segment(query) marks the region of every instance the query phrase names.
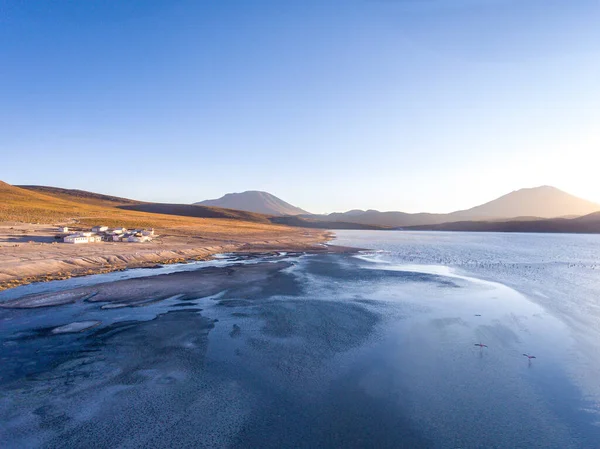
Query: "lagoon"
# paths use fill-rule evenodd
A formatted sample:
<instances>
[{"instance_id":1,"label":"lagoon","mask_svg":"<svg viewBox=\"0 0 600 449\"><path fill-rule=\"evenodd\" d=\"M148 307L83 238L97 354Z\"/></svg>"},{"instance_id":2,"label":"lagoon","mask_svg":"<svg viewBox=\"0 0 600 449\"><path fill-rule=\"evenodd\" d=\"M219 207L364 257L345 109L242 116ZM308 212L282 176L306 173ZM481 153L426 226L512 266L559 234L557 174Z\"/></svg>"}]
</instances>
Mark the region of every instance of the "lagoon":
<instances>
[{"instance_id":1,"label":"lagoon","mask_svg":"<svg viewBox=\"0 0 600 449\"><path fill-rule=\"evenodd\" d=\"M29 294L63 293L83 288L98 289L103 301L86 301L36 309L0 309L0 439L3 447L437 447L598 447L600 398L600 235L493 234L381 231L337 231L336 244L370 249L356 254L272 254L226 257L213 263L136 272L129 280L126 273L99 275L92 280L41 284L0 294L0 302ZM210 282L211 288L202 293L198 286Z\"/></svg>"}]
</instances>

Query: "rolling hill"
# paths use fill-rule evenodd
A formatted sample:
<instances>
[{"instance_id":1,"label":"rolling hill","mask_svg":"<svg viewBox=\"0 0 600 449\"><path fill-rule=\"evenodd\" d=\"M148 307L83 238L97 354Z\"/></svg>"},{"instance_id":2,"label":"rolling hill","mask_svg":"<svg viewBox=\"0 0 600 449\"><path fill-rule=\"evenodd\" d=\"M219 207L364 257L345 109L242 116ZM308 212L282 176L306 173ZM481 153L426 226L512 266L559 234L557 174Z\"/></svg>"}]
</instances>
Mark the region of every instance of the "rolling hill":
<instances>
[{"instance_id":1,"label":"rolling hill","mask_svg":"<svg viewBox=\"0 0 600 449\"><path fill-rule=\"evenodd\" d=\"M269 219L266 215L244 211L205 206L184 204L160 203L140 203L138 204L129 204L116 206L120 209L136 211L157 214L173 215L189 217L204 218L230 219L248 221L260 223L270 223Z\"/></svg>"},{"instance_id":2,"label":"rolling hill","mask_svg":"<svg viewBox=\"0 0 600 449\"><path fill-rule=\"evenodd\" d=\"M70 201L82 201L88 204L92 203L105 205L124 204L137 204L143 202L130 199L101 194L75 189L67 189L49 186L31 185L16 185L15 187L64 199Z\"/></svg>"},{"instance_id":3,"label":"rolling hill","mask_svg":"<svg viewBox=\"0 0 600 449\"><path fill-rule=\"evenodd\" d=\"M218 226L226 226L225 220L233 220L236 227L247 226L252 223L269 226L283 225L287 226L326 229L383 229L379 226L362 225L354 223L333 223L304 219L294 216L276 216L226 208L199 205L144 202L80 190L31 185L23 186L14 186L0 182L0 193L4 200L0 207L0 221L17 221L47 223L57 223L74 220L82 224L94 225L100 222L110 226L115 225L153 227L185 226L212 223L218 223ZM210 220L201 222L195 219ZM242 225L242 221L249 224Z\"/></svg>"},{"instance_id":4,"label":"rolling hill","mask_svg":"<svg viewBox=\"0 0 600 449\"><path fill-rule=\"evenodd\" d=\"M13 190L20 189L31 192L35 195L44 194L50 202L50 208L59 201L63 207L69 205L74 208L89 207L115 208L125 211L132 211L157 214L183 216L197 218L210 218L240 220L261 223L270 223L265 215L214 207L208 207L184 204L156 203L145 202L75 189L67 189L45 186L28 185L26 186L10 186ZM26 195L24 191L21 195Z\"/></svg>"},{"instance_id":5,"label":"rolling hill","mask_svg":"<svg viewBox=\"0 0 600 449\"><path fill-rule=\"evenodd\" d=\"M187 205L148 203L78 190L62 189L44 186L28 186L24 188L10 185L0 181L0 222L20 222L53 224L66 223L90 226L100 223L109 226L172 228L194 227L203 229L207 232L218 231L224 233L252 232L252 229L278 228L269 221L267 216L234 210Z\"/></svg>"},{"instance_id":6,"label":"rolling hill","mask_svg":"<svg viewBox=\"0 0 600 449\"><path fill-rule=\"evenodd\" d=\"M343 230L341 229L358 230L387 230L391 229L382 226L370 225L338 221L325 221L297 216L279 216L275 217L270 217L270 222L290 226L304 227L306 228L329 229L336 229Z\"/></svg>"},{"instance_id":7,"label":"rolling hill","mask_svg":"<svg viewBox=\"0 0 600 449\"><path fill-rule=\"evenodd\" d=\"M285 226L327 229L383 229L378 226L362 225L354 223L331 223L304 219L294 216L274 216L240 210L199 205L144 202L80 190L31 185L23 186L13 186L0 181L0 197L4 200L0 204L0 222L16 221L38 223L52 223L73 222L92 226L99 223L111 226L150 227L161 227L165 228L187 226L236 227L229 230L233 233L239 232L237 228L248 227L252 224L277 227Z\"/></svg>"},{"instance_id":8,"label":"rolling hill","mask_svg":"<svg viewBox=\"0 0 600 449\"><path fill-rule=\"evenodd\" d=\"M81 211L82 205L60 198L49 195L39 192L21 188L0 181L0 221L9 221L42 222L49 223L68 219L72 217L81 215Z\"/></svg>"},{"instance_id":9,"label":"rolling hill","mask_svg":"<svg viewBox=\"0 0 600 449\"><path fill-rule=\"evenodd\" d=\"M207 200L195 203L197 205L218 207L277 216L309 214L307 212L286 202L275 196L267 192L259 191L247 191L240 193L229 193L218 199Z\"/></svg>"},{"instance_id":10,"label":"rolling hill","mask_svg":"<svg viewBox=\"0 0 600 449\"><path fill-rule=\"evenodd\" d=\"M372 210L360 211L354 210L350 212L338 213L333 213L326 215L302 215L303 218L334 222L351 222L366 225L379 226L391 228L395 228L414 225L446 222L445 214L417 213L413 214L404 212L392 211L381 212L376 210Z\"/></svg>"}]
</instances>

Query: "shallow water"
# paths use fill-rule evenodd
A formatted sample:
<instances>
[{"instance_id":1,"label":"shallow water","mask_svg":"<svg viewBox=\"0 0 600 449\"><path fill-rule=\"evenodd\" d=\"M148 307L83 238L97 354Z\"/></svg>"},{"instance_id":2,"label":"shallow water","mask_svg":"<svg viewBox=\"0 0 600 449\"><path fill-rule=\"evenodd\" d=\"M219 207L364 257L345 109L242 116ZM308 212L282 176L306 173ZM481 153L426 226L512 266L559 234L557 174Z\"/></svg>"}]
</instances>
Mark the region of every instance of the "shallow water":
<instances>
[{"instance_id":1,"label":"shallow water","mask_svg":"<svg viewBox=\"0 0 600 449\"><path fill-rule=\"evenodd\" d=\"M89 302L31 310L0 310L0 442L2 447L478 447L600 447L598 375L600 364L600 236L338 231L338 244L374 249L359 255L284 255L247 259L245 263L288 260L293 264L263 281L233 287L209 297L182 299L177 296L114 310ZM140 272L136 271L33 286L0 297L4 301L25 294L66 290ZM240 263L239 258L219 260L218 265ZM207 264L181 268L201 272ZM162 274L159 268L141 274ZM530 363L523 353L537 356Z\"/></svg>"}]
</instances>

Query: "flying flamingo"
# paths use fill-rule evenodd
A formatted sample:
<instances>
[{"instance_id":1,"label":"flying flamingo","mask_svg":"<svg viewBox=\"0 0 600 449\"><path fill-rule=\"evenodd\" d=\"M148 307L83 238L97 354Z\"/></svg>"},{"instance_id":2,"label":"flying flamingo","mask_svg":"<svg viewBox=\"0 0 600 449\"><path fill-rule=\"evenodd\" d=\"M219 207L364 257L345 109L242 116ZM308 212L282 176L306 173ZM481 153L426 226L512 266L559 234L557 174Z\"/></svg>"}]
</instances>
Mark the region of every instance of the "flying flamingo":
<instances>
[{"instance_id":1,"label":"flying flamingo","mask_svg":"<svg viewBox=\"0 0 600 449\"><path fill-rule=\"evenodd\" d=\"M530 361L532 360L530 359L535 359L536 357L532 355L530 355L523 353L523 356L526 356L529 360Z\"/></svg>"},{"instance_id":2,"label":"flying flamingo","mask_svg":"<svg viewBox=\"0 0 600 449\"><path fill-rule=\"evenodd\" d=\"M480 347L480 349L483 349L485 347L487 348L488 346L484 344L479 343L474 345Z\"/></svg>"}]
</instances>

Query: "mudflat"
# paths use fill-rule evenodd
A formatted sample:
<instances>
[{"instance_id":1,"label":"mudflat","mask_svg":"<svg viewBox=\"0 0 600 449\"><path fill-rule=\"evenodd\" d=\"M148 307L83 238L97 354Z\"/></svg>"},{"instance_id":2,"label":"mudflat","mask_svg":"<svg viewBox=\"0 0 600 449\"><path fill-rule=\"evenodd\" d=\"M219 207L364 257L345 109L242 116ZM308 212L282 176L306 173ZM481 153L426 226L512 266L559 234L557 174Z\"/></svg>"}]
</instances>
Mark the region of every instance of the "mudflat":
<instances>
[{"instance_id":1,"label":"mudflat","mask_svg":"<svg viewBox=\"0 0 600 449\"><path fill-rule=\"evenodd\" d=\"M1 302L0 307L5 308L20 308L27 309L62 305L82 301L111 303L106 308L139 306L173 297L182 300L211 296L229 288L243 289L245 285L261 282L283 269L290 267L290 262L281 261L277 262L266 262L247 265L240 264L226 267L209 267L195 271L179 272L124 280L64 291L28 295L18 299Z\"/></svg>"}]
</instances>

